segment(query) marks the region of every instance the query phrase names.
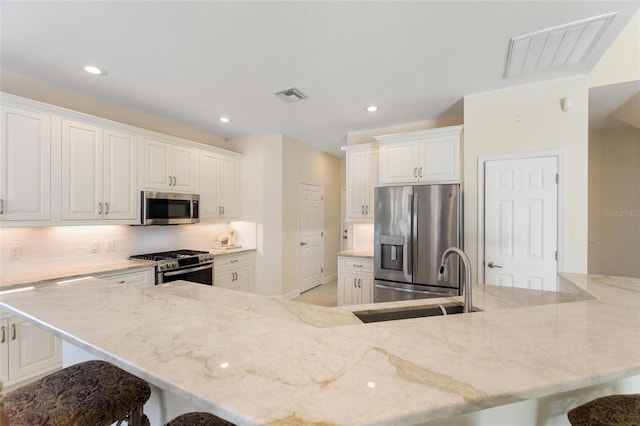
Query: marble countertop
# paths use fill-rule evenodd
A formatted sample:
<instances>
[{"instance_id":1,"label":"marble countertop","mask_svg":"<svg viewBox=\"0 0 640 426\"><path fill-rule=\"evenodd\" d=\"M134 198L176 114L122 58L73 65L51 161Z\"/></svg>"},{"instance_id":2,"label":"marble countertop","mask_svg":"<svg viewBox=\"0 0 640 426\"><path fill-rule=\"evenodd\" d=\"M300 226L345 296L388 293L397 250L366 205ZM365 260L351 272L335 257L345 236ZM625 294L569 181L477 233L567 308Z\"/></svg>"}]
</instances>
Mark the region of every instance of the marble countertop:
<instances>
[{"instance_id":1,"label":"marble countertop","mask_svg":"<svg viewBox=\"0 0 640 426\"><path fill-rule=\"evenodd\" d=\"M213 254L215 259L215 257L241 253L248 252L252 252L257 250L254 248L240 247L236 247L238 248L230 248L226 249L218 248L213 248L208 251Z\"/></svg>"},{"instance_id":2,"label":"marble countertop","mask_svg":"<svg viewBox=\"0 0 640 426\"><path fill-rule=\"evenodd\" d=\"M566 274L561 276L561 294L481 285L474 287L474 305L483 311L467 314L362 324L349 312L355 307L325 308L179 281L146 289L129 288L97 280L59 284L52 283L0 295L0 305L13 313L33 321L79 347L112 362L154 384L191 400L205 411L213 412L238 424L414 424L589 386L640 373L640 279ZM399 305L377 304L375 308L393 308ZM357 307L358 311L372 309L372 305ZM417 300L402 305L417 305Z\"/></svg>"},{"instance_id":3,"label":"marble countertop","mask_svg":"<svg viewBox=\"0 0 640 426\"><path fill-rule=\"evenodd\" d=\"M9 274L0 274L0 289L7 290L5 289L27 285L42 284L54 280L64 279L97 274L102 274L120 272L131 272L140 269L153 268L156 262L148 261L132 260L122 259L124 260L113 261L96 264L81 265L43 270L37 270L19 273Z\"/></svg>"},{"instance_id":4,"label":"marble countertop","mask_svg":"<svg viewBox=\"0 0 640 426\"><path fill-rule=\"evenodd\" d=\"M367 250L345 250L340 252L339 253L338 251L337 256L349 257L359 257L372 258L374 257L374 253L371 249L371 251Z\"/></svg>"}]
</instances>

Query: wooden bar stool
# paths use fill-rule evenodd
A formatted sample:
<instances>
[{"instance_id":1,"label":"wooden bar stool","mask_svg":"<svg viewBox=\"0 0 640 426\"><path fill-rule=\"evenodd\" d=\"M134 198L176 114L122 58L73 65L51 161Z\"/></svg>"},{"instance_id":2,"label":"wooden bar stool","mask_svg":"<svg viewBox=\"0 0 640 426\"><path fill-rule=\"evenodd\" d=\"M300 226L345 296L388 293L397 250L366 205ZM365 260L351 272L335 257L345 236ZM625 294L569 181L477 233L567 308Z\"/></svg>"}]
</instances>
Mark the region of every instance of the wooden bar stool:
<instances>
[{"instance_id":1,"label":"wooden bar stool","mask_svg":"<svg viewBox=\"0 0 640 426\"><path fill-rule=\"evenodd\" d=\"M640 394L632 394L630 395L615 395L607 396L595 399L573 409L568 412L568 418L572 426L591 426L596 425L621 426L640 425Z\"/></svg>"},{"instance_id":2,"label":"wooden bar stool","mask_svg":"<svg viewBox=\"0 0 640 426\"><path fill-rule=\"evenodd\" d=\"M183 414L173 419L163 426L235 426L234 424L220 418L212 414L203 412L194 412Z\"/></svg>"},{"instance_id":3,"label":"wooden bar stool","mask_svg":"<svg viewBox=\"0 0 640 426\"><path fill-rule=\"evenodd\" d=\"M149 422L143 411L144 404L150 398L151 389L145 381L107 362L92 360L71 366L46 376L9 393L5 396L5 408L11 426L29 425L66 426L107 426L117 422L127 421L130 426L148 426Z\"/></svg>"}]
</instances>

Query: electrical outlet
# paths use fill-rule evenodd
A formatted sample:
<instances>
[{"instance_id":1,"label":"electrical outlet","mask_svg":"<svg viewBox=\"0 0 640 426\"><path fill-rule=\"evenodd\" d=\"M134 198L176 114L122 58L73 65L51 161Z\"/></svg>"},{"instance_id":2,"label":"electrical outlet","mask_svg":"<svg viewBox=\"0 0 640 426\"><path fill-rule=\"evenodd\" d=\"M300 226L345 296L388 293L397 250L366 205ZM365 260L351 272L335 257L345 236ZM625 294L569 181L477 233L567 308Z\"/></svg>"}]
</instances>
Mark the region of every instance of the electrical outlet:
<instances>
[{"instance_id":1,"label":"electrical outlet","mask_svg":"<svg viewBox=\"0 0 640 426\"><path fill-rule=\"evenodd\" d=\"M106 243L106 250L107 252L111 252L115 251L115 240L107 240Z\"/></svg>"},{"instance_id":2,"label":"electrical outlet","mask_svg":"<svg viewBox=\"0 0 640 426\"><path fill-rule=\"evenodd\" d=\"M12 260L17 260L21 258L21 247L19 246L9 247L9 259Z\"/></svg>"},{"instance_id":3,"label":"electrical outlet","mask_svg":"<svg viewBox=\"0 0 640 426\"><path fill-rule=\"evenodd\" d=\"M96 241L91 243L91 253L99 253L100 251L100 243Z\"/></svg>"}]
</instances>

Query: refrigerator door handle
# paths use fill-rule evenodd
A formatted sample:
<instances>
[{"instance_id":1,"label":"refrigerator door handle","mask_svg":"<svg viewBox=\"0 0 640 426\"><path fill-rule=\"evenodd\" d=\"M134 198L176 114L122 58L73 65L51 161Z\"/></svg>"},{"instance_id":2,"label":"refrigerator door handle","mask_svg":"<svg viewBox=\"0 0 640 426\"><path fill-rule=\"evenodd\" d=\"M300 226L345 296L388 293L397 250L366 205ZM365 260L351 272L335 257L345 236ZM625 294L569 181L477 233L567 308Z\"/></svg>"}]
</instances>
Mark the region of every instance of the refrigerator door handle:
<instances>
[{"instance_id":1,"label":"refrigerator door handle","mask_svg":"<svg viewBox=\"0 0 640 426\"><path fill-rule=\"evenodd\" d=\"M408 257L411 264L408 269L408 272L414 276L416 275L412 265L418 265L418 234L418 194L412 194L411 206L411 245L412 243L410 256Z\"/></svg>"}]
</instances>

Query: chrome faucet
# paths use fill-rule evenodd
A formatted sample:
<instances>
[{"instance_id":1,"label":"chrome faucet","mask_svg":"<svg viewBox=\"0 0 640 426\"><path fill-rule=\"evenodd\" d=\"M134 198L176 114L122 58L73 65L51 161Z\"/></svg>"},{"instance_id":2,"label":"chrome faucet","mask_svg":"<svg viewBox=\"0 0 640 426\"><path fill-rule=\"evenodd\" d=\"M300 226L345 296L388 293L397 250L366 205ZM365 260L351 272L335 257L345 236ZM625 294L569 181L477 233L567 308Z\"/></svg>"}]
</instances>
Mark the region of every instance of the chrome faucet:
<instances>
[{"instance_id":1,"label":"chrome faucet","mask_svg":"<svg viewBox=\"0 0 640 426\"><path fill-rule=\"evenodd\" d=\"M451 247L444 251L442 256L441 263L438 274L438 281L441 281L447 278L446 266L446 262L450 254L455 253L460 257L464 265L465 271L465 279L463 291L464 291L464 300L463 311L464 313L473 312L472 300L471 271L471 265L468 257L463 251L456 247Z\"/></svg>"}]
</instances>

